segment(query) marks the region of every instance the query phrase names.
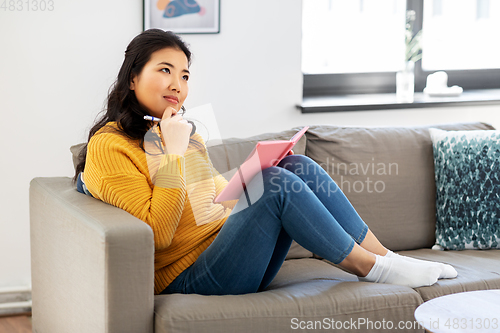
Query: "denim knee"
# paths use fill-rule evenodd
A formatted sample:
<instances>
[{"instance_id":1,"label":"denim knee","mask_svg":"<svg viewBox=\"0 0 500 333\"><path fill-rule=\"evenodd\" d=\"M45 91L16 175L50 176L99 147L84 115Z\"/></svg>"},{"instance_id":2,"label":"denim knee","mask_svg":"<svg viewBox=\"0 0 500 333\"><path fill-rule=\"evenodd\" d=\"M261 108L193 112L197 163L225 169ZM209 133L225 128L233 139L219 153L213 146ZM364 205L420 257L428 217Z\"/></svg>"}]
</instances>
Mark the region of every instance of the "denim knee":
<instances>
[{"instance_id":1,"label":"denim knee","mask_svg":"<svg viewBox=\"0 0 500 333\"><path fill-rule=\"evenodd\" d=\"M301 155L289 155L282 160L278 166L287 170L288 170L300 178L301 178L304 183L308 184L310 188L329 193L335 193L341 189L338 186L331 178L328 174L322 167L309 157Z\"/></svg>"},{"instance_id":2,"label":"denim knee","mask_svg":"<svg viewBox=\"0 0 500 333\"><path fill-rule=\"evenodd\" d=\"M317 164L316 162L309 157L304 155L289 155L282 159L278 165L279 166L283 168L288 169L289 167L294 165L298 163L305 163L307 164L312 163Z\"/></svg>"},{"instance_id":3,"label":"denim knee","mask_svg":"<svg viewBox=\"0 0 500 333\"><path fill-rule=\"evenodd\" d=\"M299 176L306 176L327 175L327 173L322 167L309 157L302 155L289 155L284 158L278 165L280 167L288 170Z\"/></svg>"},{"instance_id":4,"label":"denim knee","mask_svg":"<svg viewBox=\"0 0 500 333\"><path fill-rule=\"evenodd\" d=\"M304 190L307 191L311 191L307 185L301 178L291 171L287 169L280 167L271 167L263 170L263 176L264 188L266 189L266 193L276 194L277 193L284 194L292 192L296 193Z\"/></svg>"}]
</instances>

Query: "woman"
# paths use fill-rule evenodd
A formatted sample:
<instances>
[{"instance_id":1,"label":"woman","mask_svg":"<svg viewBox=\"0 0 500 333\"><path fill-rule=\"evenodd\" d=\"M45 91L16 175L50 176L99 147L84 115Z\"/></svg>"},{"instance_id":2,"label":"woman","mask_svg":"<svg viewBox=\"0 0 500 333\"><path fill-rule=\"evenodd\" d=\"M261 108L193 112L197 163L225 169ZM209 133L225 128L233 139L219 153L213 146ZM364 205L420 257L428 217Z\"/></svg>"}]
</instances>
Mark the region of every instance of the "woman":
<instances>
[{"instance_id":1,"label":"woman","mask_svg":"<svg viewBox=\"0 0 500 333\"><path fill-rule=\"evenodd\" d=\"M197 133L190 136L192 127L180 114L187 96L191 53L181 39L172 33L151 28L132 40L125 53L125 58L114 86L108 97L108 106L105 114L90 131L88 144L82 152L75 178L78 182L80 191L125 210L150 225L154 233L155 251L155 293L193 293L209 295L238 294L261 291L267 287L281 267L293 239L306 248L355 274L363 281L398 284L413 287L433 285L439 278L452 278L457 275L452 266L403 257L387 250L375 237L331 178L314 162L305 156L291 155L284 158L278 166L263 170L260 186L264 185L264 192L260 199L248 206L245 197L237 202L213 203L214 198L228 183L213 167L201 138ZM150 121L143 120L145 115L161 118L159 127ZM303 185L301 191L291 190L287 184L298 183ZM253 181L248 184L248 192L259 186L259 182ZM156 147L159 154L146 147ZM319 181L325 186L314 186Z\"/></svg>"}]
</instances>

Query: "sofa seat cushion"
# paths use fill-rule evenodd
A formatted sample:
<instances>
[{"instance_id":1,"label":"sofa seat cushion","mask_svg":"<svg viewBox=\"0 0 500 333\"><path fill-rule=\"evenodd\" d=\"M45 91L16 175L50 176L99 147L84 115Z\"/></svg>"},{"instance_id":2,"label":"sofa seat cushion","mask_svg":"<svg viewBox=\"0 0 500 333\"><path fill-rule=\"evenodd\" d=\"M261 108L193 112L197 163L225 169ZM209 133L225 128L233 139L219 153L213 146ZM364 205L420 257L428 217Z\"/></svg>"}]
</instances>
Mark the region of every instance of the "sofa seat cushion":
<instances>
[{"instance_id":1,"label":"sofa seat cushion","mask_svg":"<svg viewBox=\"0 0 500 333\"><path fill-rule=\"evenodd\" d=\"M414 321L413 312L422 302L420 296L411 288L393 285L358 282L356 277L318 259L307 258L286 261L276 277L266 291L254 294L231 296L210 296L173 294L155 296L155 332L289 332L297 328L304 327L311 321L308 325L322 325L323 329L338 321L358 324L358 319L375 322L383 319L396 321ZM352 331L357 331L351 326Z\"/></svg>"},{"instance_id":2,"label":"sofa seat cushion","mask_svg":"<svg viewBox=\"0 0 500 333\"><path fill-rule=\"evenodd\" d=\"M500 289L500 250L495 249L489 250L440 251L425 249L419 249L421 250L405 251L398 252L399 254L414 257L418 259L422 259L436 261L451 264L458 271L458 277L454 279L444 279L440 280L435 284L429 287L416 288L416 290L421 296L424 301L437 297L449 294L468 291L492 289Z\"/></svg>"}]
</instances>

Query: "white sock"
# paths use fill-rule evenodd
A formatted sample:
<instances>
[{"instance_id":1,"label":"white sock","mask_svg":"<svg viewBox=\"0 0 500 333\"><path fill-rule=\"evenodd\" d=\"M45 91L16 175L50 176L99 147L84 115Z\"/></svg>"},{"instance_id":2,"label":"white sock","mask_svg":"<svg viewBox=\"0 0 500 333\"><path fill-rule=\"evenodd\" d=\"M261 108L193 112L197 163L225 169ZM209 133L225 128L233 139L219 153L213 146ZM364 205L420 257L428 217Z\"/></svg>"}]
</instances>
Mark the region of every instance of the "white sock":
<instances>
[{"instance_id":1,"label":"white sock","mask_svg":"<svg viewBox=\"0 0 500 333\"><path fill-rule=\"evenodd\" d=\"M412 262L397 258L392 258L376 255L376 262L366 277L358 277L359 281L382 283L386 283L407 286L413 288L424 286L429 286L437 282L437 281L442 269L435 265L426 265Z\"/></svg>"},{"instance_id":2,"label":"white sock","mask_svg":"<svg viewBox=\"0 0 500 333\"><path fill-rule=\"evenodd\" d=\"M440 273L439 279L445 279L456 278L458 274L454 267L448 264L441 263L423 260L413 258L405 256L400 255L389 250L385 256L389 258L400 258L411 262L424 264L431 265L437 265L439 266L441 270L441 275Z\"/></svg>"}]
</instances>

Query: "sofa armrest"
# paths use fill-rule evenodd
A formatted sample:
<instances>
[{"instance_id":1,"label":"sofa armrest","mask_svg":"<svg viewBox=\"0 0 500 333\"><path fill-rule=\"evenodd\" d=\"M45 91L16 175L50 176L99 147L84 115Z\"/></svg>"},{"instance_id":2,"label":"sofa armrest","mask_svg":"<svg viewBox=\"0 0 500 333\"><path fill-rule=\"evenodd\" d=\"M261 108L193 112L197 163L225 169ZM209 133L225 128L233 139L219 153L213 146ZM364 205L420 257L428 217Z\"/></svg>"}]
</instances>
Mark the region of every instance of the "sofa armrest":
<instances>
[{"instance_id":1,"label":"sofa armrest","mask_svg":"<svg viewBox=\"0 0 500 333\"><path fill-rule=\"evenodd\" d=\"M152 230L148 225L123 210L77 192L69 177L35 178L30 184L31 268L32 272L33 328L36 333L65 333L69 332L118 333L153 332L154 310L154 244Z\"/></svg>"}]
</instances>

